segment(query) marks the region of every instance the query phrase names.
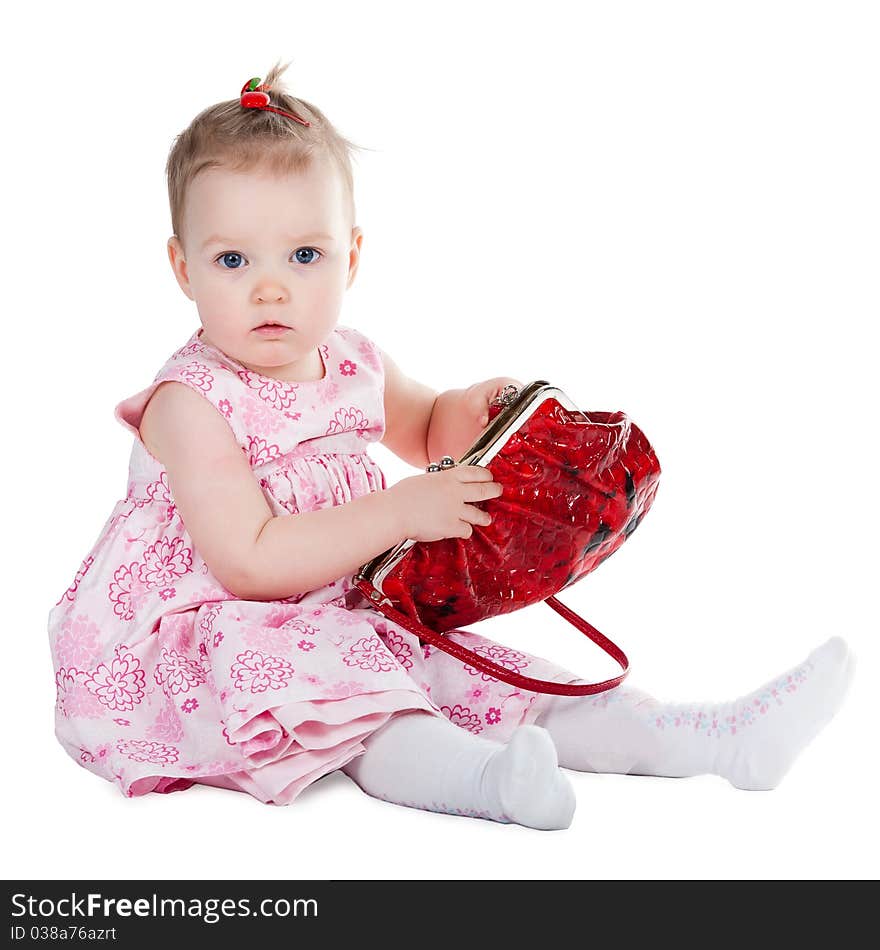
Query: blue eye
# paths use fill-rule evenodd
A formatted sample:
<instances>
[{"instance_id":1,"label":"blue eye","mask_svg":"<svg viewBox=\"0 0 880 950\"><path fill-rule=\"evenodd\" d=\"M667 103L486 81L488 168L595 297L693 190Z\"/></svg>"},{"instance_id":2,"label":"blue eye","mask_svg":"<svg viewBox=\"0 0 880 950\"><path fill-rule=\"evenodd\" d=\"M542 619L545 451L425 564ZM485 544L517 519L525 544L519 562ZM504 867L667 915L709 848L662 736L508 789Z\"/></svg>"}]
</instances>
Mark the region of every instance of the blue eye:
<instances>
[{"instance_id":1,"label":"blue eye","mask_svg":"<svg viewBox=\"0 0 880 950\"><path fill-rule=\"evenodd\" d=\"M224 261L230 258L240 261L243 259L241 255L235 252L226 252L218 257L216 262L222 260ZM239 269L238 265L237 263L232 266L227 268L224 264L224 269Z\"/></svg>"},{"instance_id":2,"label":"blue eye","mask_svg":"<svg viewBox=\"0 0 880 950\"><path fill-rule=\"evenodd\" d=\"M320 253L317 249L309 247L303 247L305 248L300 248L294 253L299 263L308 264L313 262ZM310 255L304 259L301 255Z\"/></svg>"},{"instance_id":3,"label":"blue eye","mask_svg":"<svg viewBox=\"0 0 880 950\"><path fill-rule=\"evenodd\" d=\"M245 259L243 255L237 252L224 252L215 259L214 263L223 262L222 267L230 270L241 269L241 264ZM294 254L297 261L302 264L309 264L313 263L320 258L321 252L314 248L308 247L304 247L296 250Z\"/></svg>"}]
</instances>

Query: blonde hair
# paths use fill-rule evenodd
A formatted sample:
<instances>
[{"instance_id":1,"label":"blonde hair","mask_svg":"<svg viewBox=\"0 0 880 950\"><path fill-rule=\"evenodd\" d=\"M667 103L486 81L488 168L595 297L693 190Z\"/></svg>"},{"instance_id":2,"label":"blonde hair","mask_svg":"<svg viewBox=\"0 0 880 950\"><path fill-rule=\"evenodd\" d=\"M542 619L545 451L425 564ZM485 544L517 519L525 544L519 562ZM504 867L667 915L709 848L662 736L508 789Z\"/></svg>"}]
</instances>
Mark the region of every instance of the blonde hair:
<instances>
[{"instance_id":1,"label":"blonde hair","mask_svg":"<svg viewBox=\"0 0 880 950\"><path fill-rule=\"evenodd\" d=\"M234 171L264 170L280 175L302 172L308 168L315 157L329 158L342 175L352 224L355 216L351 154L364 149L341 135L318 108L309 102L291 95L279 79L291 62L281 66L279 61L272 67L260 87L270 95L270 104L300 116L311 124L307 127L292 119L264 109L242 107L238 97L209 106L197 115L183 132L176 136L166 163L166 175L173 233L182 241L183 214L187 189L194 178L204 169L221 166Z\"/></svg>"}]
</instances>

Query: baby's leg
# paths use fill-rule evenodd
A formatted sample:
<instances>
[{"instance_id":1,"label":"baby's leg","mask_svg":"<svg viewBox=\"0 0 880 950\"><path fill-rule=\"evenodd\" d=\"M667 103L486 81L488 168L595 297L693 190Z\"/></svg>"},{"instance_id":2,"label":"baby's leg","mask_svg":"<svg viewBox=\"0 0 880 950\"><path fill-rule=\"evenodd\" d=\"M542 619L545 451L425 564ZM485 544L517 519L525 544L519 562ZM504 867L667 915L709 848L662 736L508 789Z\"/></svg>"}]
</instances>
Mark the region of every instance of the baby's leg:
<instances>
[{"instance_id":1,"label":"baby's leg","mask_svg":"<svg viewBox=\"0 0 880 950\"><path fill-rule=\"evenodd\" d=\"M341 769L371 796L402 805L451 814L471 816L547 830L567 828L571 822L575 806L574 792L566 776L559 770L554 743L545 729L530 724L515 730L506 746L471 733L441 716L415 710L395 717L363 741L367 751Z\"/></svg>"},{"instance_id":2,"label":"baby's leg","mask_svg":"<svg viewBox=\"0 0 880 950\"><path fill-rule=\"evenodd\" d=\"M644 692L623 685L605 693L583 697L554 696L535 723L547 729L555 742L561 766L581 771L624 773L676 777L710 773L723 776L738 788L753 790L774 789L800 752L832 718L842 703L856 663L842 638L834 636L800 663L753 692L727 703L662 704Z\"/></svg>"}]
</instances>

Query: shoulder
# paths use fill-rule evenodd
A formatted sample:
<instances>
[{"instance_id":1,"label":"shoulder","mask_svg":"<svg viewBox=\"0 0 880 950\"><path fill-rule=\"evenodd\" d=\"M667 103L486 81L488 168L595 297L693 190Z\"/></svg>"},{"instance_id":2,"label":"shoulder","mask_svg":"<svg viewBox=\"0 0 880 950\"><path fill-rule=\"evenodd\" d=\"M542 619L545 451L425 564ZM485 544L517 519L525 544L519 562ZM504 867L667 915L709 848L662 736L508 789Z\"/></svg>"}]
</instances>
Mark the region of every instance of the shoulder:
<instances>
[{"instance_id":1,"label":"shoulder","mask_svg":"<svg viewBox=\"0 0 880 950\"><path fill-rule=\"evenodd\" d=\"M341 350L347 349L352 357L366 362L375 370L387 370L387 363L384 359L380 347L368 336L360 330L349 326L337 325L332 332L331 339L335 340L335 345Z\"/></svg>"},{"instance_id":2,"label":"shoulder","mask_svg":"<svg viewBox=\"0 0 880 950\"><path fill-rule=\"evenodd\" d=\"M241 451L228 422L213 405L189 385L175 380L165 380L158 385L144 408L139 427L140 437L151 454L163 464L185 452L190 453L194 451L212 454L230 450Z\"/></svg>"}]
</instances>

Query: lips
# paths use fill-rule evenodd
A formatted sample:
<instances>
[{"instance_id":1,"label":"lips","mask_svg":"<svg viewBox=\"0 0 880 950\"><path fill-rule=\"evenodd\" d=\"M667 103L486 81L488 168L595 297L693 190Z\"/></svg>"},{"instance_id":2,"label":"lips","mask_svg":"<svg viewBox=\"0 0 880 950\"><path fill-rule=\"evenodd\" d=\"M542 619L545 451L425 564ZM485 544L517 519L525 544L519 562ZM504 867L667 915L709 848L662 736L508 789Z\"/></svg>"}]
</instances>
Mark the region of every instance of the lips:
<instances>
[{"instance_id":1,"label":"lips","mask_svg":"<svg viewBox=\"0 0 880 950\"><path fill-rule=\"evenodd\" d=\"M267 322L254 329L270 328L273 327L281 329L291 329L285 325L279 323L273 322Z\"/></svg>"}]
</instances>

